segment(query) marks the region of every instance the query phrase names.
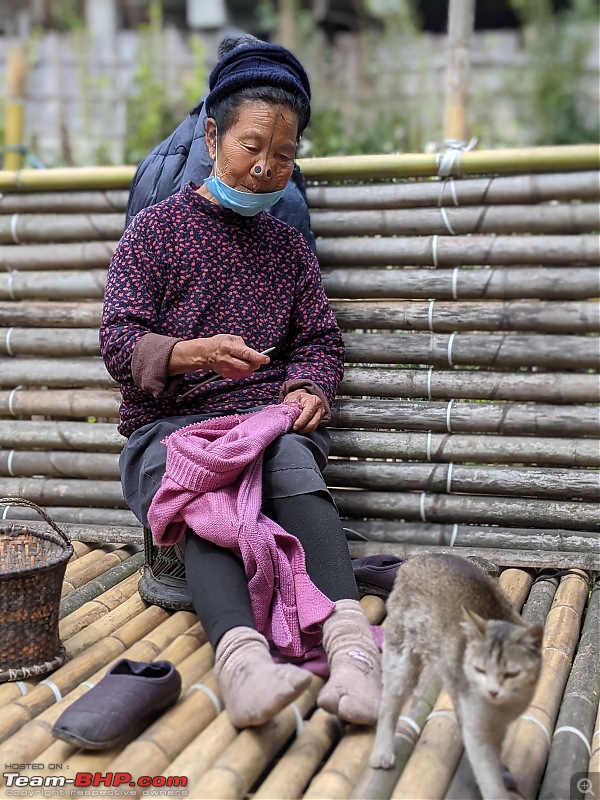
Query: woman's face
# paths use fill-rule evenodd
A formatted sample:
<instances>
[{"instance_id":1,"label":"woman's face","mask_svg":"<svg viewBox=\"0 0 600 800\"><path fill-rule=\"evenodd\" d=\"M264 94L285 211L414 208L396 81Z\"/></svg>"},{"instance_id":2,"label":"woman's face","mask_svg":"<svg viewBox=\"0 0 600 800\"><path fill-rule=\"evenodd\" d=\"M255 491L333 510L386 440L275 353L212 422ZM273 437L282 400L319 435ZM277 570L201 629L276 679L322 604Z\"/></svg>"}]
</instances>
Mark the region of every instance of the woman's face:
<instances>
[{"instance_id":1,"label":"woman's face","mask_svg":"<svg viewBox=\"0 0 600 800\"><path fill-rule=\"evenodd\" d=\"M273 105L263 101L245 101L241 106L237 119L225 134L221 136L216 145L216 122L208 117L206 124L206 140L209 154L213 161L213 174L234 189L249 192L270 192L283 189L291 177L295 159L298 128L298 115L287 107Z\"/></svg>"}]
</instances>

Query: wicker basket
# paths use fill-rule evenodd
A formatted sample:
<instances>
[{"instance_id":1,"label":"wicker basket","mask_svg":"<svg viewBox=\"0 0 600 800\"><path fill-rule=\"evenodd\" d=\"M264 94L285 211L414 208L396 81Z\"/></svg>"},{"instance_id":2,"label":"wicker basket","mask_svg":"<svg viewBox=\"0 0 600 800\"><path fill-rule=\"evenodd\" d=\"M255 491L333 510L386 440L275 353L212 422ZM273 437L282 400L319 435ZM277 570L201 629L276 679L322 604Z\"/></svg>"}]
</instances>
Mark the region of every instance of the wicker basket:
<instances>
[{"instance_id":1,"label":"wicker basket","mask_svg":"<svg viewBox=\"0 0 600 800\"><path fill-rule=\"evenodd\" d=\"M48 516L35 504L19 498L0 499L0 505L12 505L33 507L53 530L37 531L18 523L0 523L0 683L44 675L60 666L67 657L58 635L59 612L62 584L67 563L73 552L73 548L68 538Z\"/></svg>"}]
</instances>

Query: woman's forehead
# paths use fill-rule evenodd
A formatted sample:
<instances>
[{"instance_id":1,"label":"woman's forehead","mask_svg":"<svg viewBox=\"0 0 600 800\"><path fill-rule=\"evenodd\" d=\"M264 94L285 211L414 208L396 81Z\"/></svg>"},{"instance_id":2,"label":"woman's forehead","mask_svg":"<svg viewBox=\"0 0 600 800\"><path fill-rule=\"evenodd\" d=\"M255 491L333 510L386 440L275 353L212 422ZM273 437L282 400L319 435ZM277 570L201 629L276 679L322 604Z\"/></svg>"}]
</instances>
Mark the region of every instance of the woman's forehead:
<instances>
[{"instance_id":1,"label":"woman's forehead","mask_svg":"<svg viewBox=\"0 0 600 800\"><path fill-rule=\"evenodd\" d=\"M238 134L243 131L260 133L277 131L284 135L288 135L295 140L298 127L298 115L294 110L286 106L273 104L263 101L245 101L240 106L239 111L233 126Z\"/></svg>"}]
</instances>

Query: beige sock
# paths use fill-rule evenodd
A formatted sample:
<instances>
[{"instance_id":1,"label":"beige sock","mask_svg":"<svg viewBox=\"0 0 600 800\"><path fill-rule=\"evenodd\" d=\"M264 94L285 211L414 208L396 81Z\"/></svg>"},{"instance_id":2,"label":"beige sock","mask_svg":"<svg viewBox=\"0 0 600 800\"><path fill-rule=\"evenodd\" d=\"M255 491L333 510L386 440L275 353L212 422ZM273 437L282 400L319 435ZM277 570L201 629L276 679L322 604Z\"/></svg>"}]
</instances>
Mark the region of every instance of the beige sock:
<instances>
[{"instance_id":1,"label":"beige sock","mask_svg":"<svg viewBox=\"0 0 600 800\"><path fill-rule=\"evenodd\" d=\"M215 673L226 711L232 724L238 728L260 725L270 719L303 692L311 683L311 674L306 670L290 664L276 664L272 659L266 638L250 627L238 626L226 632L218 643L215 656Z\"/></svg>"},{"instance_id":2,"label":"beige sock","mask_svg":"<svg viewBox=\"0 0 600 800\"><path fill-rule=\"evenodd\" d=\"M356 724L373 725L377 720L381 691L381 659L366 617L359 601L346 599L337 601L334 613L323 624L323 645L327 656L330 672L329 679L318 695L317 704L321 707L348 722Z\"/></svg>"}]
</instances>

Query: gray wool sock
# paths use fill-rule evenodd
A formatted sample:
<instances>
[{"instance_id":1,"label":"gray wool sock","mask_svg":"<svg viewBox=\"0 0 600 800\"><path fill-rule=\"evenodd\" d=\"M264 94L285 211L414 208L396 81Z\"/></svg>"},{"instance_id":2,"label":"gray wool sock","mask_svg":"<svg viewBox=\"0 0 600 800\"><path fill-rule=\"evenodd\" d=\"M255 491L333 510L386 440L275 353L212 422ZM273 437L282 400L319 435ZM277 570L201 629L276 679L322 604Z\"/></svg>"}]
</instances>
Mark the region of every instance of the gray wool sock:
<instances>
[{"instance_id":1,"label":"gray wool sock","mask_svg":"<svg viewBox=\"0 0 600 800\"><path fill-rule=\"evenodd\" d=\"M311 673L291 664L276 664L272 659L266 638L250 627L238 626L226 632L219 641L216 649L214 671L226 711L232 724L238 728L260 725L270 719L300 695L311 683Z\"/></svg>"},{"instance_id":2,"label":"gray wool sock","mask_svg":"<svg viewBox=\"0 0 600 800\"><path fill-rule=\"evenodd\" d=\"M323 645L326 653L330 671L329 679L318 695L317 704L322 708L350 723L368 725L373 725L377 720L381 694L381 658L370 628L368 620L359 602L355 600L345 599L337 602L334 612L323 624Z\"/></svg>"}]
</instances>

